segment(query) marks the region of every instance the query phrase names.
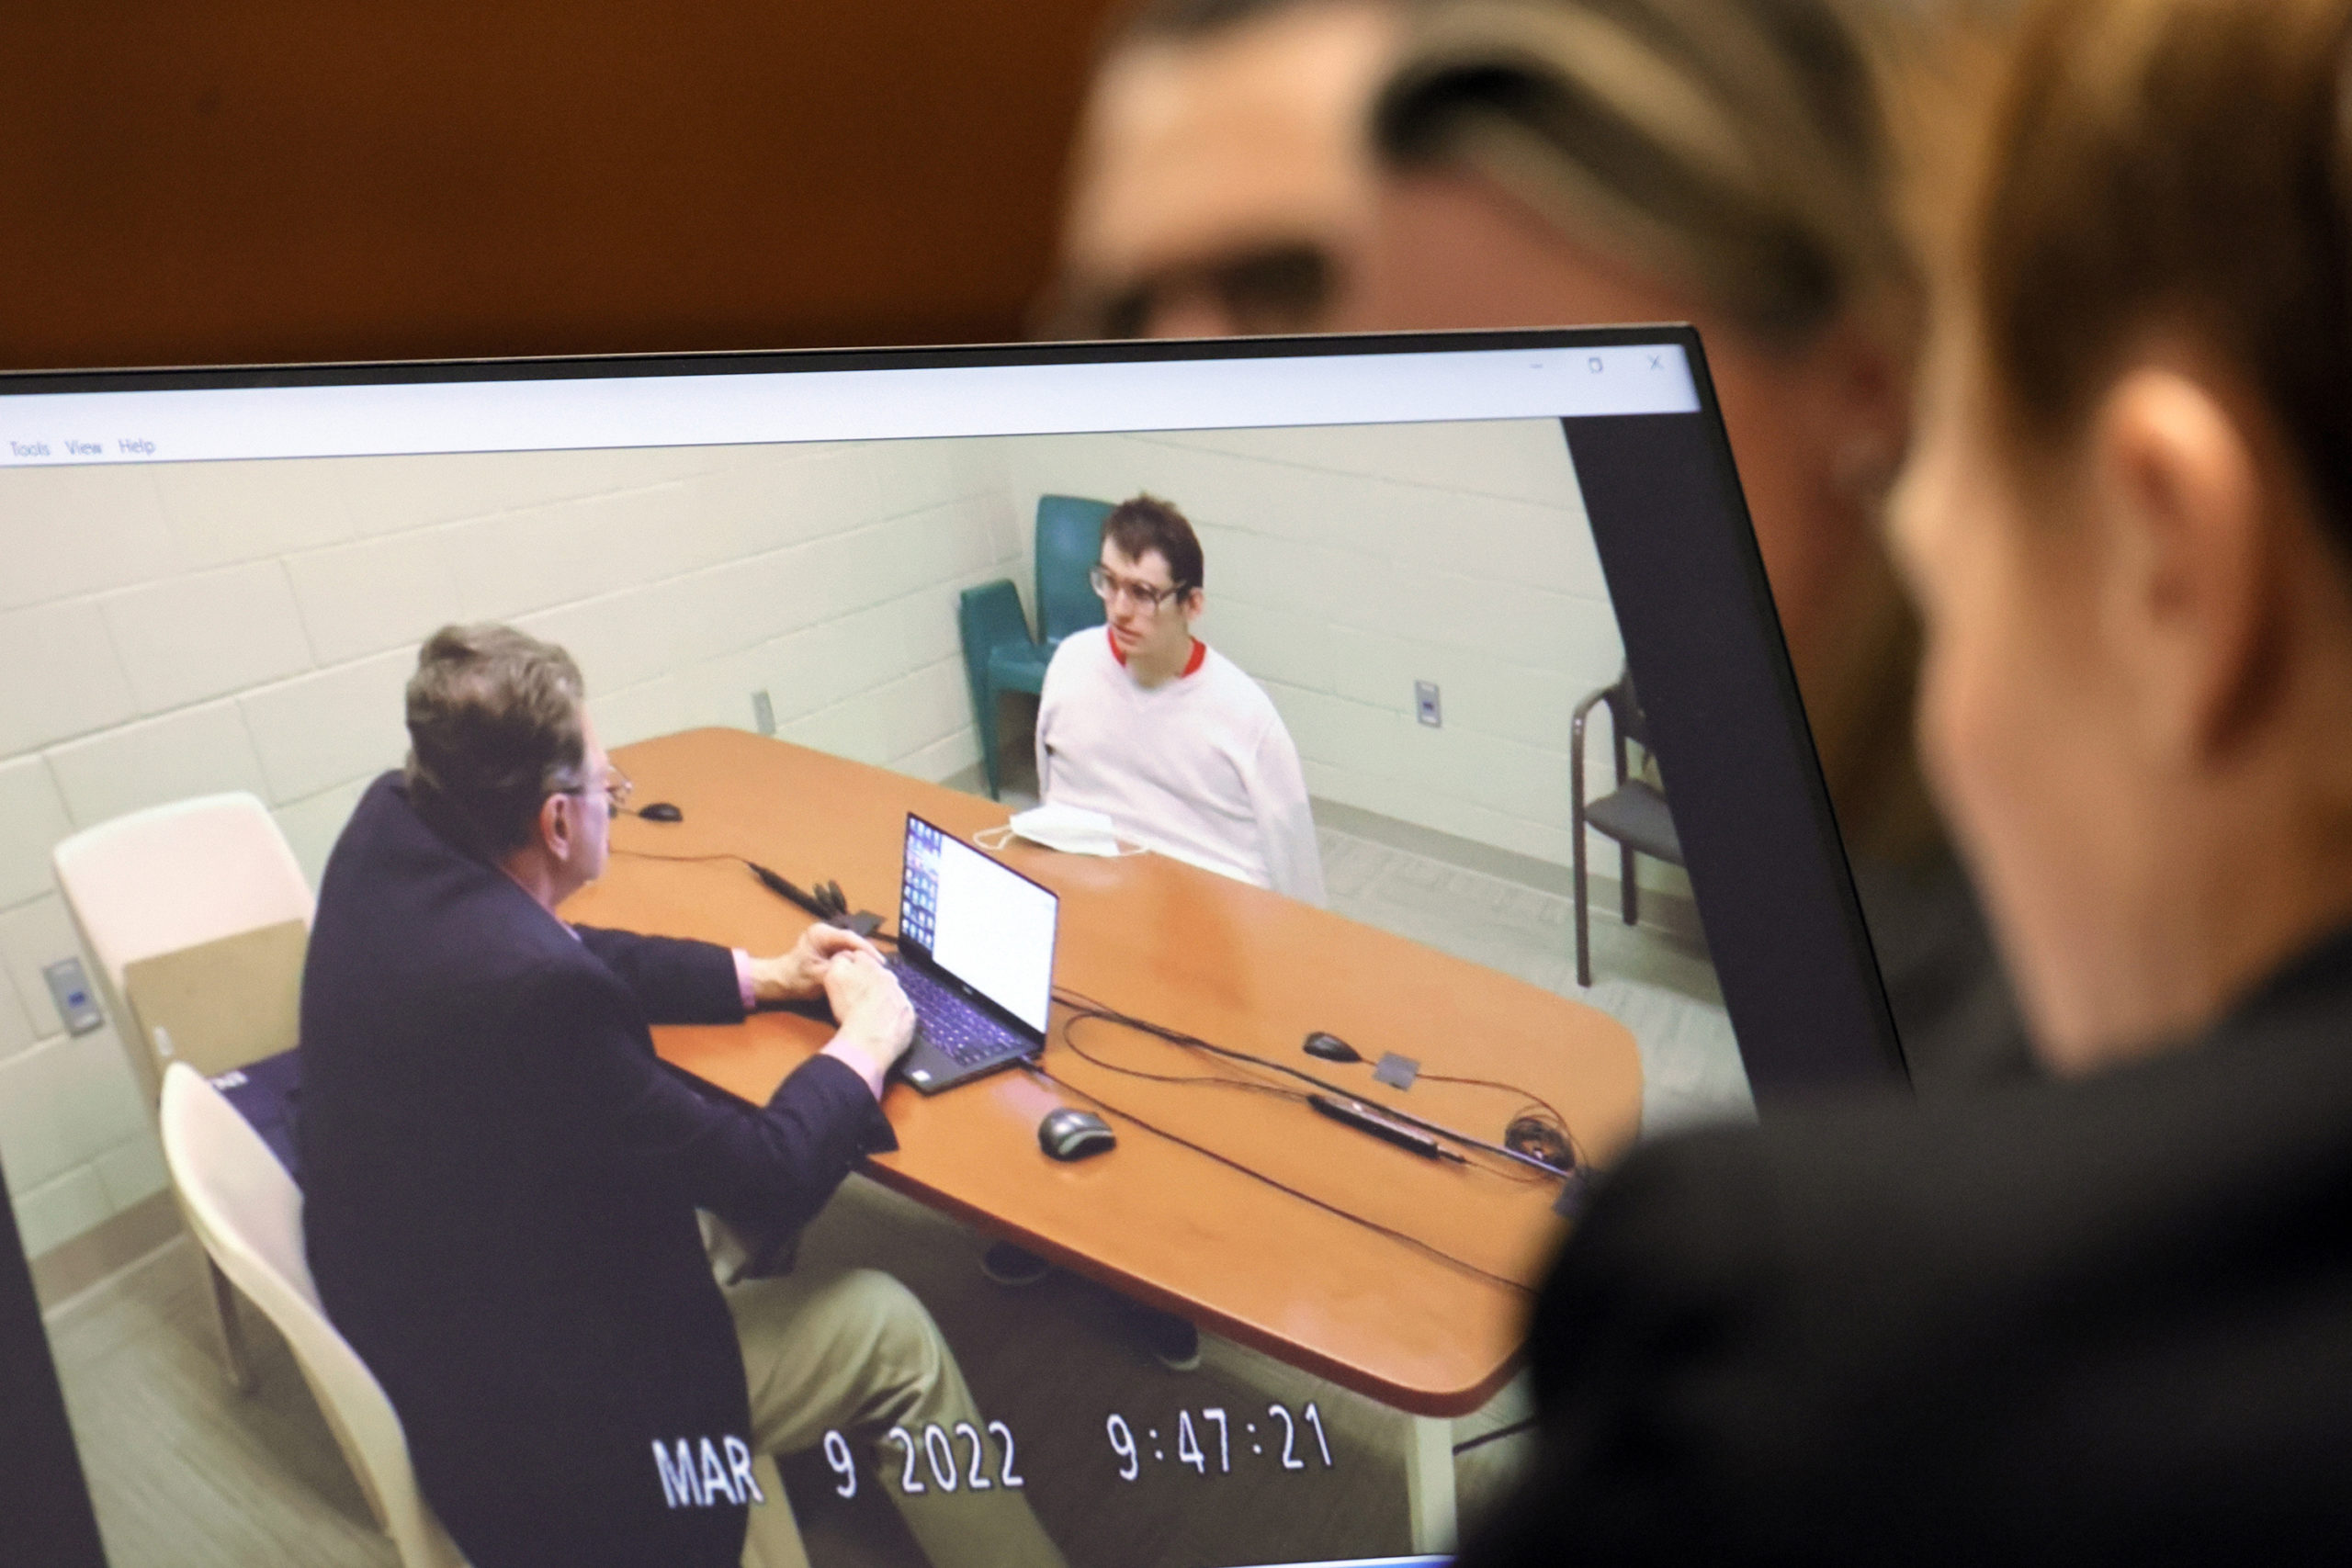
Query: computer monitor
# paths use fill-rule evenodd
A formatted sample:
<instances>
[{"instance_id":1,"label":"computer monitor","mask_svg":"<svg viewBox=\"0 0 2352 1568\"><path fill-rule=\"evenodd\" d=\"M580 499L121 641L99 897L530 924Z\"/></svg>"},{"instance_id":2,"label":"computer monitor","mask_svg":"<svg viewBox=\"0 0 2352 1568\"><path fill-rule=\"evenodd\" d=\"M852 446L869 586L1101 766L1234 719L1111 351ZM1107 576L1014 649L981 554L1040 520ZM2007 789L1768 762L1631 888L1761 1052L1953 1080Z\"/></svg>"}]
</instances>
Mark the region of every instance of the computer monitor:
<instances>
[{"instance_id":1,"label":"computer monitor","mask_svg":"<svg viewBox=\"0 0 2352 1568\"><path fill-rule=\"evenodd\" d=\"M55 1311L48 1327L111 1550L140 1562L157 1475L208 1466L203 1491L279 1540L368 1529L356 1491L266 1441L185 1442L124 1424L166 1348L124 1348L90 1301L157 1292L180 1346L208 1332L195 1295L153 1268L96 1277L173 1227L145 1083L153 1047L126 1029L120 981L51 880L50 846L146 807L236 791L259 800L313 884L368 782L402 763L401 692L422 639L445 622L505 621L571 649L615 761L684 818L625 820L578 917L773 949L808 921L742 873L747 859L899 917L902 824L914 807L959 840L1064 790L1112 807L1122 855L1071 854L1016 837L988 853L1061 899L1046 1049L1035 1066L885 1104L902 1146L872 1156L799 1239L798 1269L880 1269L905 1282L942 1327L988 1420L963 1430L836 1431L781 1459L783 1483L813 1562L917 1560L896 1501L1019 1490L1071 1562L1277 1563L1442 1553L1524 1450L1509 1336L1589 1172L1634 1138L1828 1085L1900 1080L1900 1061L1695 333L1663 326L1432 336L8 377L0 392L0 798L17 825L0 850L0 1147L32 1277ZM758 1098L826 1037L822 1019L784 1012L727 1031L656 1031L661 1052L715 1097ZM1142 497L1181 513L1202 549L1196 582L1123 580L1170 554L1098 556L1106 514ZM186 1429L331 1432L279 1361L276 1406L187 1412ZM1193 652L1164 671L1131 668L1125 631L1147 601L1162 616L1195 605ZM1117 1146L1062 1163L1033 1135L1057 1106L1102 1115ZM1200 1366L1169 1372L1148 1353L1170 1322L1198 1330ZM981 1269L1000 1242L1056 1269L1017 1287ZM59 1006L72 961L103 1004L87 1032ZM1176 732L1225 773L1169 784ZM644 1484L675 1504L684 1468L668 1452ZM177 1401L211 1397L178 1367Z\"/></svg>"}]
</instances>

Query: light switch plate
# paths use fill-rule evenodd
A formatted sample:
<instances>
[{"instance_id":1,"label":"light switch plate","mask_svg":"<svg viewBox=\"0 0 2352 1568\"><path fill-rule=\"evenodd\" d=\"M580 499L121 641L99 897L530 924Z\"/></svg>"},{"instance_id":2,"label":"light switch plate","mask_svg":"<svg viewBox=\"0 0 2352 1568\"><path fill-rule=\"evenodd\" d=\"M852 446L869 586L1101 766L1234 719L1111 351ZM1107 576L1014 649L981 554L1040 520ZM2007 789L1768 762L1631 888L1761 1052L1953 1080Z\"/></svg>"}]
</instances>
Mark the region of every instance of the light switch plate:
<instances>
[{"instance_id":1,"label":"light switch plate","mask_svg":"<svg viewBox=\"0 0 2352 1568\"><path fill-rule=\"evenodd\" d=\"M106 1021L90 987L79 958L70 957L46 966L42 973L69 1033L77 1037L100 1028Z\"/></svg>"},{"instance_id":2,"label":"light switch plate","mask_svg":"<svg viewBox=\"0 0 2352 1568\"><path fill-rule=\"evenodd\" d=\"M1420 724L1434 728L1442 727L1439 686L1435 682L1419 681L1415 684L1417 716Z\"/></svg>"},{"instance_id":3,"label":"light switch plate","mask_svg":"<svg viewBox=\"0 0 2352 1568\"><path fill-rule=\"evenodd\" d=\"M763 736L773 737L775 733L775 724L771 698L767 691L763 689L752 692L752 700L756 730Z\"/></svg>"}]
</instances>

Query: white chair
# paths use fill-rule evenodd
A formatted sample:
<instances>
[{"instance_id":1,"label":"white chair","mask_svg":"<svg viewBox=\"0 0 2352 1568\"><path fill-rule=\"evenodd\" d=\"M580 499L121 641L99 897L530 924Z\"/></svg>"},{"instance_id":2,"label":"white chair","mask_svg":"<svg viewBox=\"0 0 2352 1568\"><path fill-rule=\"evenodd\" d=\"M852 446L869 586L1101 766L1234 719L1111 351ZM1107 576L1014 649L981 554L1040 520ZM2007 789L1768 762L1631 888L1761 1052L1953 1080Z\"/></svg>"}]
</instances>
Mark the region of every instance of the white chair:
<instances>
[{"instance_id":1,"label":"white chair","mask_svg":"<svg viewBox=\"0 0 2352 1568\"><path fill-rule=\"evenodd\" d=\"M125 998L125 969L139 962L256 931L297 922L307 931L315 901L289 846L259 798L242 792L198 797L130 813L60 840L51 852L54 874L84 946L97 966L93 981L114 1021L151 1111L157 1105L163 1060L171 1054L155 1041ZM232 1293L215 1266L209 1283L230 1379L240 1391L251 1387ZM202 1063L214 1074L291 1043L269 1039Z\"/></svg>"},{"instance_id":2,"label":"white chair","mask_svg":"<svg viewBox=\"0 0 2352 1568\"><path fill-rule=\"evenodd\" d=\"M193 1068L175 1062L164 1073L161 1106L163 1145L173 1181L198 1239L215 1264L280 1329L404 1568L463 1568L462 1559L417 1489L401 1423L375 1377L329 1322L320 1305L303 1249L300 1193L271 1151L238 1111Z\"/></svg>"},{"instance_id":3,"label":"white chair","mask_svg":"<svg viewBox=\"0 0 2352 1568\"><path fill-rule=\"evenodd\" d=\"M293 920L308 927L315 906L311 888L288 843L263 803L250 793L239 792L188 799L127 814L60 840L51 852L54 874L81 939L99 970L94 980L123 1032L134 1066L153 1100L160 1087L160 1066L122 1001L124 969L136 961Z\"/></svg>"}]
</instances>

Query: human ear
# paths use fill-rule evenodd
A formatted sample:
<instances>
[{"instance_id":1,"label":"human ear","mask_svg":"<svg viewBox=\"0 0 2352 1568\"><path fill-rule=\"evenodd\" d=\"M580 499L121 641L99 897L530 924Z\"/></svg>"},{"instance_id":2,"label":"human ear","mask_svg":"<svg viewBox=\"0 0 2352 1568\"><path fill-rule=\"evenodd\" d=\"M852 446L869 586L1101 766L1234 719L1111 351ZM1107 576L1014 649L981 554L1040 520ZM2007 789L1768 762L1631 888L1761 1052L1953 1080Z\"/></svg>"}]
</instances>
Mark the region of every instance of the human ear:
<instances>
[{"instance_id":1,"label":"human ear","mask_svg":"<svg viewBox=\"0 0 2352 1568\"><path fill-rule=\"evenodd\" d=\"M2149 758L2192 765L2228 745L2261 694L2260 664L2275 608L2269 591L2271 503L2256 440L2238 413L2207 384L2177 370L2146 366L2125 374L2109 390L2094 418L2089 475L2098 583L2099 635L2123 679L2123 697Z\"/></svg>"},{"instance_id":2,"label":"human ear","mask_svg":"<svg viewBox=\"0 0 2352 1568\"><path fill-rule=\"evenodd\" d=\"M542 801L537 824L542 846L558 861L565 860L578 833L572 809L572 796L562 794L551 794Z\"/></svg>"},{"instance_id":3,"label":"human ear","mask_svg":"<svg viewBox=\"0 0 2352 1568\"><path fill-rule=\"evenodd\" d=\"M1828 479L1837 494L1874 504L1887 493L1902 463L1911 419L1910 378L1877 334L1859 321L1849 321L1832 328L1811 351L1821 428L1829 433Z\"/></svg>"}]
</instances>

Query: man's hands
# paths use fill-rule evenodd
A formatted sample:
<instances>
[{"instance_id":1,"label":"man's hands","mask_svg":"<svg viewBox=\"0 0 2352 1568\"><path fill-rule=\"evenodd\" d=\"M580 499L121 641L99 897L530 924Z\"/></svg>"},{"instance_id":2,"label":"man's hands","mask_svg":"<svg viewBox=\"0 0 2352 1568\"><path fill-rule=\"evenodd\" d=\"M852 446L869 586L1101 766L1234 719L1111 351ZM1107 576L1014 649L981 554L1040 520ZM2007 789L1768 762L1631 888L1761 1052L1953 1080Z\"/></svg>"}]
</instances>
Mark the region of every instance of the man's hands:
<instances>
[{"instance_id":1,"label":"man's hands","mask_svg":"<svg viewBox=\"0 0 2352 1568\"><path fill-rule=\"evenodd\" d=\"M874 944L844 929L822 923L808 927L792 951L775 957L751 960L755 998L762 1003L809 999L822 992L840 1026L825 1051L855 1069L879 1098L888 1071L911 1043L915 1024L913 1010Z\"/></svg>"},{"instance_id":2,"label":"man's hands","mask_svg":"<svg viewBox=\"0 0 2352 1568\"><path fill-rule=\"evenodd\" d=\"M879 1098L886 1074L913 1042L916 1017L896 977L885 967L869 943L850 936L854 947L837 952L827 963L821 984L840 1028L824 1050L857 1070Z\"/></svg>"},{"instance_id":3,"label":"man's hands","mask_svg":"<svg viewBox=\"0 0 2352 1568\"><path fill-rule=\"evenodd\" d=\"M878 961L881 954L869 942L844 929L821 922L808 928L790 952L770 958L751 960L755 998L761 1004L810 999L826 991L826 976L831 963L837 955L859 951Z\"/></svg>"},{"instance_id":4,"label":"man's hands","mask_svg":"<svg viewBox=\"0 0 2352 1568\"><path fill-rule=\"evenodd\" d=\"M750 961L756 999L763 1003L826 998L840 1028L823 1051L855 1069L879 1098L888 1070L911 1044L916 1017L895 976L884 965L879 952L871 942L842 928L821 923L809 927L788 953Z\"/></svg>"}]
</instances>

